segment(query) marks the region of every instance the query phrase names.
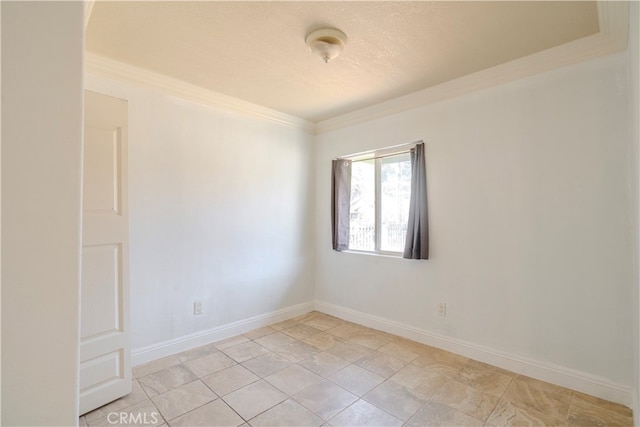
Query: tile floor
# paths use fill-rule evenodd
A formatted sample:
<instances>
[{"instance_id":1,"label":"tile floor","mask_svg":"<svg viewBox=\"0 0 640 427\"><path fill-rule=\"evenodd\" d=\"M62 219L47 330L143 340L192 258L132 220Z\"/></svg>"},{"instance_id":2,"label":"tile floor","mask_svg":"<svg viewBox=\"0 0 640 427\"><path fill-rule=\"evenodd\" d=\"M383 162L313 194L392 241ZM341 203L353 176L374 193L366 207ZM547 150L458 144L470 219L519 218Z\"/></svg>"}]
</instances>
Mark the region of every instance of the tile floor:
<instances>
[{"instance_id":1,"label":"tile floor","mask_svg":"<svg viewBox=\"0 0 640 427\"><path fill-rule=\"evenodd\" d=\"M258 329L242 335L135 367L132 393L80 418L80 426L130 425L193 426L503 426L509 425L632 426L632 413L628 408L574 391L515 374L486 364L316 312Z\"/></svg>"}]
</instances>

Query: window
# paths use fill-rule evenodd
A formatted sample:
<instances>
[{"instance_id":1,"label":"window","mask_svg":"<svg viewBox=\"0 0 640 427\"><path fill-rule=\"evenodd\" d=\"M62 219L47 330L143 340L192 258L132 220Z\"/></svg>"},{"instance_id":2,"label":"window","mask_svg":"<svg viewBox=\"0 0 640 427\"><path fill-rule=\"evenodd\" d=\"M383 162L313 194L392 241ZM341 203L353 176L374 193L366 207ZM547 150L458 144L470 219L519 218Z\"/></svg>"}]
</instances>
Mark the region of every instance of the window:
<instances>
[{"instance_id":1,"label":"window","mask_svg":"<svg viewBox=\"0 0 640 427\"><path fill-rule=\"evenodd\" d=\"M398 146L381 152L377 152L334 159L331 164L331 237L334 250L339 252L344 250L363 251L377 253L402 254L403 258L414 259L429 259L429 228L427 208L427 174L424 143L419 141L408 151L398 151Z\"/></svg>"},{"instance_id":2,"label":"window","mask_svg":"<svg viewBox=\"0 0 640 427\"><path fill-rule=\"evenodd\" d=\"M397 146L386 150L334 159L332 163L331 188L331 216L333 249L338 252L347 250L399 255L409 259L429 259L429 240L426 183L426 167L424 143L418 142L409 150L399 150Z\"/></svg>"},{"instance_id":3,"label":"window","mask_svg":"<svg viewBox=\"0 0 640 427\"><path fill-rule=\"evenodd\" d=\"M350 214L349 227L349 250L399 254L404 251L407 228L411 190L411 159L408 151L398 154L353 160L351 168Z\"/></svg>"}]
</instances>

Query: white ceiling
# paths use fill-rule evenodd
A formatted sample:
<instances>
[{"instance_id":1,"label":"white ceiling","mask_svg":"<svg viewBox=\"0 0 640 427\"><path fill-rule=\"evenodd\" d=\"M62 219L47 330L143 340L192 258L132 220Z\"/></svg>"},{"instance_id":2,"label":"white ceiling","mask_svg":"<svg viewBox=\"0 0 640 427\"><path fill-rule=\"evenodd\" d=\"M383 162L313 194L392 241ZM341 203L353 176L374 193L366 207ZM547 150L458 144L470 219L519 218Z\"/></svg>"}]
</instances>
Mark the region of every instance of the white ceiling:
<instances>
[{"instance_id":1,"label":"white ceiling","mask_svg":"<svg viewBox=\"0 0 640 427\"><path fill-rule=\"evenodd\" d=\"M184 81L226 95L314 122L318 122L443 83L597 33L599 29L597 5L595 1L509 1L487 2L400 1L382 2L351 1L217 2L167 2L97 1L93 7L86 33L86 47L89 52ZM304 42L307 32L325 26L332 26L346 33L350 40L341 56L328 64L311 54Z\"/></svg>"}]
</instances>

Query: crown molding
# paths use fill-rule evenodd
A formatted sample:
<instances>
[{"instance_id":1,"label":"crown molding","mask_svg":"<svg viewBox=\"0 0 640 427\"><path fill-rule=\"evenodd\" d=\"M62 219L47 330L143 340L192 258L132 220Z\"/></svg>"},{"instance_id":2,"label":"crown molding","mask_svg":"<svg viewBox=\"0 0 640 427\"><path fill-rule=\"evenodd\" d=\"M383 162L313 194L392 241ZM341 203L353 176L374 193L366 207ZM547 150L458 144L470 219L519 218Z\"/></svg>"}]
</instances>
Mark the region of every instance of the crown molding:
<instances>
[{"instance_id":1,"label":"crown molding","mask_svg":"<svg viewBox=\"0 0 640 427\"><path fill-rule=\"evenodd\" d=\"M386 101L320 122L316 123L316 134L325 133L371 120L417 108L472 92L496 86L555 69L626 49L628 39L629 5L628 1L607 1L597 1L600 31L595 34L518 59L416 92Z\"/></svg>"},{"instance_id":2,"label":"crown molding","mask_svg":"<svg viewBox=\"0 0 640 427\"><path fill-rule=\"evenodd\" d=\"M600 31L592 35L453 80L316 123L216 92L170 77L89 52L85 52L85 71L91 73L134 83L198 103L232 112L252 118L270 121L303 130L309 133L321 134L386 116L395 114L510 82L626 49L628 40L629 1L600 0L597 4ZM94 1L90 0L86 2L85 19L88 23Z\"/></svg>"},{"instance_id":3,"label":"crown molding","mask_svg":"<svg viewBox=\"0 0 640 427\"><path fill-rule=\"evenodd\" d=\"M311 133L315 131L315 126L312 122L255 104L209 90L180 80L114 60L110 58L85 51L84 64L86 72L132 83L141 86L153 89L194 102L236 113L246 117L274 122Z\"/></svg>"}]
</instances>

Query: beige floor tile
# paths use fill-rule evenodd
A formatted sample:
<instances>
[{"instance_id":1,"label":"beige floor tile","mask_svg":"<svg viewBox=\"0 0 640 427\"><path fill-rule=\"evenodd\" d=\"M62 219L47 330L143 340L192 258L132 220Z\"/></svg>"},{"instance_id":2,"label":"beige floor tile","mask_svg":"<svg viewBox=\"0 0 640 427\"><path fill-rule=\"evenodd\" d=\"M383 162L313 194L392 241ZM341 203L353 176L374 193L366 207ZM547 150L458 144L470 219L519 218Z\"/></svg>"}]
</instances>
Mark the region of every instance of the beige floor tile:
<instances>
[{"instance_id":1,"label":"beige floor tile","mask_svg":"<svg viewBox=\"0 0 640 427\"><path fill-rule=\"evenodd\" d=\"M373 350L363 346L354 343L346 342L341 342L330 348L326 351L343 359L353 363L360 359L364 356L372 352Z\"/></svg>"},{"instance_id":2,"label":"beige floor tile","mask_svg":"<svg viewBox=\"0 0 640 427\"><path fill-rule=\"evenodd\" d=\"M484 364L480 364L480 362L470 361L458 373L454 379L459 382L466 384L482 392L491 394L499 397L502 396L509 386L515 375L506 371L494 368L489 365Z\"/></svg>"},{"instance_id":3,"label":"beige floor tile","mask_svg":"<svg viewBox=\"0 0 640 427\"><path fill-rule=\"evenodd\" d=\"M132 380L132 392L119 399L116 400L84 415L85 420L88 422L106 417L110 412L117 411L129 407L147 399L149 399L137 380Z\"/></svg>"},{"instance_id":4,"label":"beige floor tile","mask_svg":"<svg viewBox=\"0 0 640 427\"><path fill-rule=\"evenodd\" d=\"M217 372L203 378L202 381L219 396L223 396L247 385L259 380L260 378L241 365L235 365L231 367Z\"/></svg>"},{"instance_id":5,"label":"beige floor tile","mask_svg":"<svg viewBox=\"0 0 640 427\"><path fill-rule=\"evenodd\" d=\"M145 364L136 366L132 368L132 372L135 377L139 378L161 370L181 363L180 359L175 355L171 355Z\"/></svg>"},{"instance_id":6,"label":"beige floor tile","mask_svg":"<svg viewBox=\"0 0 640 427\"><path fill-rule=\"evenodd\" d=\"M160 371L155 372L139 379L141 385L149 397L153 397L166 392L177 387L197 379L197 376L184 365L180 364Z\"/></svg>"},{"instance_id":7,"label":"beige floor tile","mask_svg":"<svg viewBox=\"0 0 640 427\"><path fill-rule=\"evenodd\" d=\"M329 420L329 424L334 427L368 427L375 426L379 427L394 426L401 426L403 422L390 414L363 400L359 400L333 418Z\"/></svg>"},{"instance_id":8,"label":"beige floor tile","mask_svg":"<svg viewBox=\"0 0 640 427\"><path fill-rule=\"evenodd\" d=\"M313 354L303 361L299 362L299 365L304 367L317 374L326 378L327 377L347 366L350 363L331 354L323 352L324 353L319 353Z\"/></svg>"},{"instance_id":9,"label":"beige floor tile","mask_svg":"<svg viewBox=\"0 0 640 427\"><path fill-rule=\"evenodd\" d=\"M474 418L486 421L489 416L494 409L499 399L498 397L485 393L483 393L467 385L452 380L445 384L437 394L433 397L432 402L443 404L458 410Z\"/></svg>"},{"instance_id":10,"label":"beige floor tile","mask_svg":"<svg viewBox=\"0 0 640 427\"><path fill-rule=\"evenodd\" d=\"M325 332L343 339L348 340L358 335L368 331L368 328L360 325L345 322L345 323L329 329L325 330Z\"/></svg>"},{"instance_id":11,"label":"beige floor tile","mask_svg":"<svg viewBox=\"0 0 640 427\"><path fill-rule=\"evenodd\" d=\"M325 315L321 313L316 311L313 311L309 312L293 318L296 322L303 323L301 322L307 321L320 316L321 316Z\"/></svg>"},{"instance_id":12,"label":"beige floor tile","mask_svg":"<svg viewBox=\"0 0 640 427\"><path fill-rule=\"evenodd\" d=\"M264 336L268 335L277 331L273 328L269 326L266 326L261 328L255 329L247 333L243 334L246 337L252 340L254 340L263 336Z\"/></svg>"},{"instance_id":13,"label":"beige floor tile","mask_svg":"<svg viewBox=\"0 0 640 427\"><path fill-rule=\"evenodd\" d=\"M621 405L619 405L579 393L573 396L569 409L568 416L568 424L571 426L588 427L592 426L613 427L629 427L633 426L633 418L631 410Z\"/></svg>"},{"instance_id":14,"label":"beige floor tile","mask_svg":"<svg viewBox=\"0 0 640 427\"><path fill-rule=\"evenodd\" d=\"M327 420L336 415L357 400L358 397L329 381L323 379L323 381L306 388L293 396L297 401L323 419Z\"/></svg>"},{"instance_id":15,"label":"beige floor tile","mask_svg":"<svg viewBox=\"0 0 640 427\"><path fill-rule=\"evenodd\" d=\"M317 334L323 331L312 327L305 324L300 323L290 328L280 331L298 340L302 340L306 338Z\"/></svg>"},{"instance_id":16,"label":"beige floor tile","mask_svg":"<svg viewBox=\"0 0 640 427\"><path fill-rule=\"evenodd\" d=\"M472 426L482 426L483 422L446 405L438 404L440 403L430 402L421 409L408 421L407 426L414 426L453 427Z\"/></svg>"},{"instance_id":17,"label":"beige floor tile","mask_svg":"<svg viewBox=\"0 0 640 427\"><path fill-rule=\"evenodd\" d=\"M428 368L441 374L449 378L453 378L457 377L459 372L465 367L469 360L468 358L451 353L443 350L432 348L431 350L426 352L411 362L413 365L424 368Z\"/></svg>"},{"instance_id":18,"label":"beige floor tile","mask_svg":"<svg viewBox=\"0 0 640 427\"><path fill-rule=\"evenodd\" d=\"M407 365L389 378L390 381L395 382L406 387L411 390L417 395L423 399L429 399L435 395L449 380L447 377L427 368L421 368L414 365Z\"/></svg>"},{"instance_id":19,"label":"beige floor tile","mask_svg":"<svg viewBox=\"0 0 640 427\"><path fill-rule=\"evenodd\" d=\"M547 383L529 378L519 376L514 378L503 397L503 399L515 404L520 407L530 408L544 413L560 419L565 419L568 413L572 395L570 390Z\"/></svg>"},{"instance_id":20,"label":"beige floor tile","mask_svg":"<svg viewBox=\"0 0 640 427\"><path fill-rule=\"evenodd\" d=\"M368 331L358 334L349 339L349 341L369 348L373 350L379 349L381 347L393 340L393 336L385 333L372 330L368 330Z\"/></svg>"},{"instance_id":21,"label":"beige floor tile","mask_svg":"<svg viewBox=\"0 0 640 427\"><path fill-rule=\"evenodd\" d=\"M270 384L263 380L259 380L227 395L222 398L226 403L244 419L248 420L287 399L287 395L281 392Z\"/></svg>"},{"instance_id":22,"label":"beige floor tile","mask_svg":"<svg viewBox=\"0 0 640 427\"><path fill-rule=\"evenodd\" d=\"M272 328L278 331L283 329L287 329L296 325L298 322L292 319L288 319L274 324L268 325Z\"/></svg>"},{"instance_id":23,"label":"beige floor tile","mask_svg":"<svg viewBox=\"0 0 640 427\"><path fill-rule=\"evenodd\" d=\"M553 384L546 382L522 375L519 375L499 368L484 364L486 366L492 369L500 371L508 375L514 376L514 379L518 382L522 382L527 384L531 388L547 392L553 394L559 394L572 395L572 391L564 387Z\"/></svg>"},{"instance_id":24,"label":"beige floor tile","mask_svg":"<svg viewBox=\"0 0 640 427\"><path fill-rule=\"evenodd\" d=\"M428 353L434 350L435 348L431 346L414 341L406 338L400 337L395 337L394 342L401 344L405 348L416 354L421 355Z\"/></svg>"},{"instance_id":25,"label":"beige floor tile","mask_svg":"<svg viewBox=\"0 0 640 427\"><path fill-rule=\"evenodd\" d=\"M258 376L263 378L272 374L291 365L291 361L283 356L272 352L247 361L241 364Z\"/></svg>"},{"instance_id":26,"label":"beige floor tile","mask_svg":"<svg viewBox=\"0 0 640 427\"><path fill-rule=\"evenodd\" d=\"M384 410L402 421L406 421L416 413L426 402L408 389L392 381L386 381L365 395L363 399Z\"/></svg>"},{"instance_id":27,"label":"beige floor tile","mask_svg":"<svg viewBox=\"0 0 640 427\"><path fill-rule=\"evenodd\" d=\"M245 421L221 399L217 399L170 421L171 427L217 427L240 426Z\"/></svg>"},{"instance_id":28,"label":"beige floor tile","mask_svg":"<svg viewBox=\"0 0 640 427\"><path fill-rule=\"evenodd\" d=\"M586 403L590 403L599 407L606 410L614 412L626 417L632 417L632 410L625 406L612 402L582 393L575 391L573 391L572 403L579 404L583 402Z\"/></svg>"},{"instance_id":29,"label":"beige floor tile","mask_svg":"<svg viewBox=\"0 0 640 427\"><path fill-rule=\"evenodd\" d=\"M478 369L488 369L510 376L515 377L519 376L518 374L486 363L471 359L466 362L465 368L470 367ZM531 380L543 384L552 385L542 381L536 380L531 378ZM522 375L521 378L526 379L530 379Z\"/></svg>"},{"instance_id":30,"label":"beige floor tile","mask_svg":"<svg viewBox=\"0 0 640 427\"><path fill-rule=\"evenodd\" d=\"M175 355L181 363L208 355L217 351L215 344L216 343L209 344L179 353Z\"/></svg>"},{"instance_id":31,"label":"beige floor tile","mask_svg":"<svg viewBox=\"0 0 640 427\"><path fill-rule=\"evenodd\" d=\"M152 398L153 402L159 410L165 419L170 420L184 414L205 404L217 398L217 396L204 384L200 380L196 380L164 393Z\"/></svg>"},{"instance_id":32,"label":"beige floor tile","mask_svg":"<svg viewBox=\"0 0 640 427\"><path fill-rule=\"evenodd\" d=\"M281 403L262 413L249 421L252 427L259 427L263 426L276 427L316 427L323 424L323 420L305 408L293 399L289 399Z\"/></svg>"},{"instance_id":33,"label":"beige floor tile","mask_svg":"<svg viewBox=\"0 0 640 427\"><path fill-rule=\"evenodd\" d=\"M296 342L294 338L281 332L274 332L276 333L268 334L253 341L268 349L272 351L275 351L293 342Z\"/></svg>"},{"instance_id":34,"label":"beige floor tile","mask_svg":"<svg viewBox=\"0 0 640 427\"><path fill-rule=\"evenodd\" d=\"M88 427L87 422L84 416L80 416L78 420L78 426L81 427Z\"/></svg>"},{"instance_id":35,"label":"beige floor tile","mask_svg":"<svg viewBox=\"0 0 640 427\"><path fill-rule=\"evenodd\" d=\"M267 353L270 352L266 348L252 341L251 341L222 349L221 351L234 360L239 363L243 362Z\"/></svg>"},{"instance_id":36,"label":"beige floor tile","mask_svg":"<svg viewBox=\"0 0 640 427\"><path fill-rule=\"evenodd\" d=\"M320 350L325 351L343 342L341 339L325 332L322 332L306 338L302 341L313 346Z\"/></svg>"},{"instance_id":37,"label":"beige floor tile","mask_svg":"<svg viewBox=\"0 0 640 427\"><path fill-rule=\"evenodd\" d=\"M403 343L403 342L394 340L384 345L377 350L381 352L389 355L408 363L419 357L419 353L412 351L415 349L411 346Z\"/></svg>"},{"instance_id":38,"label":"beige floor tile","mask_svg":"<svg viewBox=\"0 0 640 427\"><path fill-rule=\"evenodd\" d=\"M384 378L368 370L352 364L330 376L329 379L357 396L362 396L374 388L385 380Z\"/></svg>"},{"instance_id":39,"label":"beige floor tile","mask_svg":"<svg viewBox=\"0 0 640 427\"><path fill-rule=\"evenodd\" d=\"M87 423L89 427L97 426L101 427L112 426L147 426L151 427L163 425L165 421L156 407L150 400L144 400L132 406L118 410L108 412L106 416L97 420L94 420Z\"/></svg>"},{"instance_id":40,"label":"beige floor tile","mask_svg":"<svg viewBox=\"0 0 640 427\"><path fill-rule=\"evenodd\" d=\"M264 379L271 384L288 395L292 395L312 385L322 381L321 377L302 367L297 365L292 365L264 378Z\"/></svg>"},{"instance_id":41,"label":"beige floor tile","mask_svg":"<svg viewBox=\"0 0 640 427\"><path fill-rule=\"evenodd\" d=\"M143 421L142 425L233 425L295 425L358 426L399 425L404 421L408 425L475 425L504 426L514 425L629 426L634 425L630 408L507 371L445 351L316 312L311 313L251 331L245 334L176 354L135 368L132 393L79 418L79 425L118 425L107 421L108 413L141 414L133 423ZM158 419L149 420L154 410Z\"/></svg>"},{"instance_id":42,"label":"beige floor tile","mask_svg":"<svg viewBox=\"0 0 640 427\"><path fill-rule=\"evenodd\" d=\"M140 426L166 426L166 420L150 399L139 403L127 409L133 416L138 415L137 421L134 422L133 425ZM132 422L127 425L131 426Z\"/></svg>"},{"instance_id":43,"label":"beige floor tile","mask_svg":"<svg viewBox=\"0 0 640 427\"><path fill-rule=\"evenodd\" d=\"M366 355L356 362L356 364L377 374L385 378L389 377L404 367L407 363L381 352L376 351Z\"/></svg>"},{"instance_id":44,"label":"beige floor tile","mask_svg":"<svg viewBox=\"0 0 640 427\"><path fill-rule=\"evenodd\" d=\"M345 323L345 322L340 319L330 316L325 316L319 317L315 317L305 321L304 323L317 329L324 331L335 327Z\"/></svg>"},{"instance_id":45,"label":"beige floor tile","mask_svg":"<svg viewBox=\"0 0 640 427\"><path fill-rule=\"evenodd\" d=\"M241 344L250 341L250 339L243 335L240 335L219 341L215 343L214 344L217 349L221 350Z\"/></svg>"},{"instance_id":46,"label":"beige floor tile","mask_svg":"<svg viewBox=\"0 0 640 427\"><path fill-rule=\"evenodd\" d=\"M194 373L201 378L234 365L237 363L221 352L217 352L212 354L186 362L185 365Z\"/></svg>"},{"instance_id":47,"label":"beige floor tile","mask_svg":"<svg viewBox=\"0 0 640 427\"><path fill-rule=\"evenodd\" d=\"M505 400L501 400L496 407L487 420L485 425L498 427L501 426L529 426L533 427L554 426L562 426L566 425L566 419L560 419L548 414L538 411L534 409L521 407Z\"/></svg>"},{"instance_id":48,"label":"beige floor tile","mask_svg":"<svg viewBox=\"0 0 640 427\"><path fill-rule=\"evenodd\" d=\"M291 361L295 363L300 362L308 358L312 355L320 352L319 349L309 344L299 341L295 341L277 350L277 352Z\"/></svg>"}]
</instances>

